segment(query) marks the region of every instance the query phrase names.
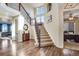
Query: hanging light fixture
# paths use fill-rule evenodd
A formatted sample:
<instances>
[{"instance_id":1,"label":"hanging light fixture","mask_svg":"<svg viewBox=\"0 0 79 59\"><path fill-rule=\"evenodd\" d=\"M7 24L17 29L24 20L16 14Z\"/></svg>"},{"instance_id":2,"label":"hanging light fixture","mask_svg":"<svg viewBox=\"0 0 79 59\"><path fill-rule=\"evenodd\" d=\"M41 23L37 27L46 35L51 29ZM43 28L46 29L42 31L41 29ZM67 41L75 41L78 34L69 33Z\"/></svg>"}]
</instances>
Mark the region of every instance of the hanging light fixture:
<instances>
[{"instance_id":1,"label":"hanging light fixture","mask_svg":"<svg viewBox=\"0 0 79 59\"><path fill-rule=\"evenodd\" d=\"M73 18L72 13L70 13L69 16L69 20L73 20L74 16Z\"/></svg>"}]
</instances>

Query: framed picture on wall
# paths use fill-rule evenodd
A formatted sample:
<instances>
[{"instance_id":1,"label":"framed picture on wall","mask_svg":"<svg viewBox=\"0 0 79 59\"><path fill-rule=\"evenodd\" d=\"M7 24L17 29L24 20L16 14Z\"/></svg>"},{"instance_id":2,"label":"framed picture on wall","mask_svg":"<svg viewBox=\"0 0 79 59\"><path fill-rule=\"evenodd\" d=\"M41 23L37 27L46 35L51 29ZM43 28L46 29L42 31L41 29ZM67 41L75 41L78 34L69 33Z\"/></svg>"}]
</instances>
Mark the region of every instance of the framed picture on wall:
<instances>
[{"instance_id":1,"label":"framed picture on wall","mask_svg":"<svg viewBox=\"0 0 79 59\"><path fill-rule=\"evenodd\" d=\"M49 15L48 18L48 23L52 22L52 15Z\"/></svg>"}]
</instances>

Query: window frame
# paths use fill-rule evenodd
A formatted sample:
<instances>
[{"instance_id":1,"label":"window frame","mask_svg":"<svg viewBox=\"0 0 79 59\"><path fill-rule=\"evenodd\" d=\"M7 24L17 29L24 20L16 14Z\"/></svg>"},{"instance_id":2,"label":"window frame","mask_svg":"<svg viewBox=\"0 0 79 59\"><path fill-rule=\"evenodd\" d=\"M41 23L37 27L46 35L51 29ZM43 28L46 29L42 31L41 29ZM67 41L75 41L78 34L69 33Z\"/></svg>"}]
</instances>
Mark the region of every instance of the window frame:
<instances>
[{"instance_id":1,"label":"window frame","mask_svg":"<svg viewBox=\"0 0 79 59\"><path fill-rule=\"evenodd\" d=\"M42 20L41 20L44 15L44 18L45 20L45 15L47 12L47 6L45 5L41 6L36 8L36 14L35 12L36 16L36 20L37 22L37 17L40 17L40 22L39 23L43 23L45 21L43 20L43 22L42 21ZM37 14L37 8L43 8L43 6L46 10L46 12L42 12L41 14Z\"/></svg>"}]
</instances>

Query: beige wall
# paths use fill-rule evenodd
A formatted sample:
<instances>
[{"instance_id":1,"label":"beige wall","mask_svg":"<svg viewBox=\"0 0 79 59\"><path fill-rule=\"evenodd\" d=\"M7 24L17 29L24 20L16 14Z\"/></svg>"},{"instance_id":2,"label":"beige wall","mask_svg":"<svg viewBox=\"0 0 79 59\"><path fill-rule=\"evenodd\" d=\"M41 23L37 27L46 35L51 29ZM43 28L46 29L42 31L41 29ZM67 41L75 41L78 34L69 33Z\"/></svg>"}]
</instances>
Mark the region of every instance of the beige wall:
<instances>
[{"instance_id":1,"label":"beige wall","mask_svg":"<svg viewBox=\"0 0 79 59\"><path fill-rule=\"evenodd\" d=\"M60 10L59 6L60 8L59 4L52 4L52 10L46 15L46 19L44 25L49 35L56 46L60 48L63 48L63 12L62 7ZM48 18L49 15L52 15L52 22L48 23L48 20L47 22Z\"/></svg>"},{"instance_id":2,"label":"beige wall","mask_svg":"<svg viewBox=\"0 0 79 59\"><path fill-rule=\"evenodd\" d=\"M75 34L79 34L79 20L76 20L75 23L75 27L74 30L75 28L74 32Z\"/></svg>"},{"instance_id":3,"label":"beige wall","mask_svg":"<svg viewBox=\"0 0 79 59\"><path fill-rule=\"evenodd\" d=\"M57 43L59 43L58 47L63 48L64 48L64 23L63 12L64 8L63 5L65 4L58 4L58 8L59 20L59 42Z\"/></svg>"}]
</instances>

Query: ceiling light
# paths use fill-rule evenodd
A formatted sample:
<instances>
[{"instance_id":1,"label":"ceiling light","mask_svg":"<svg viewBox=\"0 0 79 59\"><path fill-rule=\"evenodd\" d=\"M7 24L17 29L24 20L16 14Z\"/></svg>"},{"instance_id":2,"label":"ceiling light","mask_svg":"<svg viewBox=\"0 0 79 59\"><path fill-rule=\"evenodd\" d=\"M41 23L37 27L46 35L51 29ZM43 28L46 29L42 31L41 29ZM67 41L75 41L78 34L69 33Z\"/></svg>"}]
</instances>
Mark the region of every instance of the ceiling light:
<instances>
[{"instance_id":1,"label":"ceiling light","mask_svg":"<svg viewBox=\"0 0 79 59\"><path fill-rule=\"evenodd\" d=\"M69 20L73 20L73 17L69 17Z\"/></svg>"},{"instance_id":2,"label":"ceiling light","mask_svg":"<svg viewBox=\"0 0 79 59\"><path fill-rule=\"evenodd\" d=\"M74 16L73 18L72 13L70 13L69 18L69 20L73 20Z\"/></svg>"}]
</instances>

